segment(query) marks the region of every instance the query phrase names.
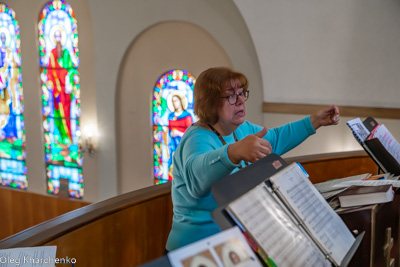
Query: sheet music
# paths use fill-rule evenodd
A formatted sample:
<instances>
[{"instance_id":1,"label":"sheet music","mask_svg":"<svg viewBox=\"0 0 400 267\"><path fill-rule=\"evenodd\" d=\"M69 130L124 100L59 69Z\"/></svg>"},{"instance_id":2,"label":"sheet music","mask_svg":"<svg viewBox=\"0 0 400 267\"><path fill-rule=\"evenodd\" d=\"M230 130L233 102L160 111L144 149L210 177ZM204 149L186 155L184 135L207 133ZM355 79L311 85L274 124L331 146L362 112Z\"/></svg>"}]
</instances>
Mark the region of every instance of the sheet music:
<instances>
[{"instance_id":1,"label":"sheet music","mask_svg":"<svg viewBox=\"0 0 400 267\"><path fill-rule=\"evenodd\" d=\"M334 185L334 187L348 187L352 185L363 186L377 186L390 184L391 185L394 187L400 187L400 181L396 180L372 180L370 181L350 181L344 182Z\"/></svg>"},{"instance_id":2,"label":"sheet music","mask_svg":"<svg viewBox=\"0 0 400 267\"><path fill-rule=\"evenodd\" d=\"M347 125L349 126L357 140L361 143L370 135L370 131L367 129L363 123L360 118L357 118L349 121L347 121Z\"/></svg>"},{"instance_id":3,"label":"sheet music","mask_svg":"<svg viewBox=\"0 0 400 267\"><path fill-rule=\"evenodd\" d=\"M316 189L322 194L327 192L334 191L338 190L338 189L334 187L334 185L345 181L360 180L366 179L370 177L373 174L367 173L364 174L356 175L338 179L334 179L327 181L319 183L313 184Z\"/></svg>"},{"instance_id":4,"label":"sheet music","mask_svg":"<svg viewBox=\"0 0 400 267\"><path fill-rule=\"evenodd\" d=\"M331 266L331 263L325 259L323 254L312 242L298 227L282 209L280 206L269 192L265 184L261 184L228 205L228 208L248 231L249 233L268 256L273 259L277 266L290 266L294 267L313 266L317 267L322 266Z\"/></svg>"},{"instance_id":5,"label":"sheet music","mask_svg":"<svg viewBox=\"0 0 400 267\"><path fill-rule=\"evenodd\" d=\"M373 132L369 138L369 139L374 138L378 138L379 140L386 149L397 161L400 165L400 145L398 142L392 135L386 127L383 124L378 126L377 127Z\"/></svg>"},{"instance_id":6,"label":"sheet music","mask_svg":"<svg viewBox=\"0 0 400 267\"><path fill-rule=\"evenodd\" d=\"M60 263L59 259L56 258L56 246L42 246L40 247L34 247L20 248L6 249L0 250L0 267L30 267L35 266L50 267L54 267L56 263ZM68 259L70 260L77 261L74 259Z\"/></svg>"},{"instance_id":7,"label":"sheet music","mask_svg":"<svg viewBox=\"0 0 400 267\"><path fill-rule=\"evenodd\" d=\"M333 197L346 190L346 188L336 188L336 190L323 193L321 193L321 195L325 200L329 200L328 199ZM331 204L330 206L333 208Z\"/></svg>"},{"instance_id":8,"label":"sheet music","mask_svg":"<svg viewBox=\"0 0 400 267\"><path fill-rule=\"evenodd\" d=\"M167 254L171 265L175 267L194 266L221 267L227 266L250 267L262 267L262 265L257 258L257 257L248 244L242 233L237 226L235 226L220 233L193 243L178 249L172 251Z\"/></svg>"},{"instance_id":9,"label":"sheet music","mask_svg":"<svg viewBox=\"0 0 400 267\"><path fill-rule=\"evenodd\" d=\"M280 172L270 177L271 183L279 189L279 192L289 204L304 223L311 234L322 247L327 251L337 264L340 264L353 244L355 239L347 227L341 219L325 200L312 184L304 173L296 163L292 164Z\"/></svg>"},{"instance_id":10,"label":"sheet music","mask_svg":"<svg viewBox=\"0 0 400 267\"><path fill-rule=\"evenodd\" d=\"M324 182L313 184L315 188L319 191L324 199L328 199L336 195L345 190L346 190L346 186L345 188L332 187L336 184L340 183L344 181L359 180L367 179L367 178L371 177L371 173L365 173L367 174L363 174L346 177L344 178L334 179Z\"/></svg>"}]
</instances>

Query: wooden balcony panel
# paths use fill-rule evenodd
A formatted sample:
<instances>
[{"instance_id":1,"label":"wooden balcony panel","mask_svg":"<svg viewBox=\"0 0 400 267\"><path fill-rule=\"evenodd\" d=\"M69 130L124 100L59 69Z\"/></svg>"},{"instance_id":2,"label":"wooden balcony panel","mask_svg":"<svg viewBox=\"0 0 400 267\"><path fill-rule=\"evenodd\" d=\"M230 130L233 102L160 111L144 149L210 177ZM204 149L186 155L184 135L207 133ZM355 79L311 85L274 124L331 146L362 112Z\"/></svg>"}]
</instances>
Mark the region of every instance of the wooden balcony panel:
<instances>
[{"instance_id":1,"label":"wooden balcony panel","mask_svg":"<svg viewBox=\"0 0 400 267\"><path fill-rule=\"evenodd\" d=\"M42 195L23 190L4 187L0 187L0 219L0 240L17 233L23 230L68 212L87 205L91 203L80 200L59 198L59 197L52 195Z\"/></svg>"}]
</instances>

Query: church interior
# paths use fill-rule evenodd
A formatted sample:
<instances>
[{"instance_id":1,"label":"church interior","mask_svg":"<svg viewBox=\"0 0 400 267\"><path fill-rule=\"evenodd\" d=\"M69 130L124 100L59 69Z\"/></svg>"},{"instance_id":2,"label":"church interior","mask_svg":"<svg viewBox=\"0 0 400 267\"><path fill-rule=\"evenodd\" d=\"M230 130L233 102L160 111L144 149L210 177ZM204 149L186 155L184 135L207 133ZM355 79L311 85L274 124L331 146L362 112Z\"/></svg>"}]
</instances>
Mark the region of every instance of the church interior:
<instances>
[{"instance_id":1,"label":"church interior","mask_svg":"<svg viewBox=\"0 0 400 267\"><path fill-rule=\"evenodd\" d=\"M0 185L0 249L33 246L56 245L58 257L75 257L78 266L137 266L161 257L171 225L172 211L170 182L155 184L154 113L155 89L160 77L172 70L184 70L195 79L206 68L224 66L243 73L248 77L250 94L246 106L246 121L272 128L302 118L315 112L323 106L334 104L340 108L340 123L336 126L323 128L300 145L281 157L289 162L301 161L313 183L369 172L376 173L377 167L354 137L346 122L353 119L372 117L389 129L395 139L400 140L400 1L350 0L328 1L309 0L297 1L249 0L146 0L116 1L94 0L2 0L18 25L18 52L19 80L23 134L23 158L26 181L23 189ZM58 70L66 67L57 65L57 43L65 49L65 28L47 27L41 20L53 11L43 11L52 2L67 6L70 14L75 19L74 38L70 45L74 53L67 63L74 66L68 75L76 95L69 104L77 107L74 114L60 116L70 118L72 125L64 126L75 131L67 143L79 143L75 153L63 154L63 143L53 147L52 126L57 127L58 106L45 107L45 103L56 100L57 95L43 93L45 89L56 87L59 80L52 80L51 68ZM57 195L49 189L49 173L56 173L46 155L53 149L72 165L77 163L80 188L72 195ZM376 216L391 218L397 225L391 232L395 237L393 257L400 267L398 198L388 209L397 209L397 218L383 207ZM362 262L383 261L383 254L367 243L362 249L369 252ZM371 233L372 243L381 238ZM171 98L165 109L172 110ZM58 184L61 192L62 182L69 179L61 179ZM6 159L0 153L0 164ZM67 84L63 89L69 96ZM58 135L63 136L62 130L57 130Z\"/></svg>"}]
</instances>

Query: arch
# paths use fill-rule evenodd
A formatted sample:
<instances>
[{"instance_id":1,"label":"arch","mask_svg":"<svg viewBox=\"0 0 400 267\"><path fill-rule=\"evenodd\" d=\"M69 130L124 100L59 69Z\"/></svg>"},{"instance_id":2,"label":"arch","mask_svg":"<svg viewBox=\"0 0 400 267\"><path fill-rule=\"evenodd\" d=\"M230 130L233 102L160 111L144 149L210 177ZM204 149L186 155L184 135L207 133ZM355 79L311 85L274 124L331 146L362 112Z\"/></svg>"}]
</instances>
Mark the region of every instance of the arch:
<instances>
[{"instance_id":1,"label":"arch","mask_svg":"<svg viewBox=\"0 0 400 267\"><path fill-rule=\"evenodd\" d=\"M232 63L225 50L211 34L198 25L181 21L167 21L153 25L143 32L132 43L125 53L124 60L119 73L116 98L116 128L118 193L123 193L149 186L154 185L153 162L154 164L153 145L152 112L153 91L155 82L168 70L174 69L185 70L195 77L208 67L223 66L232 67Z\"/></svg>"},{"instance_id":2,"label":"arch","mask_svg":"<svg viewBox=\"0 0 400 267\"><path fill-rule=\"evenodd\" d=\"M82 167L83 161L81 147L80 114L80 86L79 63L78 34L77 22L72 6L63 0L54 0L45 5L39 17L38 27L39 41L39 52L41 72L42 96L42 107L45 148L45 156L47 180L47 189L48 193L66 197L77 198L83 198L83 182Z\"/></svg>"},{"instance_id":3,"label":"arch","mask_svg":"<svg viewBox=\"0 0 400 267\"><path fill-rule=\"evenodd\" d=\"M14 10L6 4L0 2L0 185L23 189L27 189L28 184L27 177L25 142L25 130L23 92L21 68L20 33L19 25Z\"/></svg>"}]
</instances>

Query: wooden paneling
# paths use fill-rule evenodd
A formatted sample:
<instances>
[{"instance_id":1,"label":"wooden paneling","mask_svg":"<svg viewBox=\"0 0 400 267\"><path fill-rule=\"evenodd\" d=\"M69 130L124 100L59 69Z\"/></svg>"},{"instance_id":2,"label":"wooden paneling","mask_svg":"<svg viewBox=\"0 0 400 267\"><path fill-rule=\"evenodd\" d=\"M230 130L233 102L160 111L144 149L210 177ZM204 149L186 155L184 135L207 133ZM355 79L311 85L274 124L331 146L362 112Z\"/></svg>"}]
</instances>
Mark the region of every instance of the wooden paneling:
<instances>
[{"instance_id":1,"label":"wooden paneling","mask_svg":"<svg viewBox=\"0 0 400 267\"><path fill-rule=\"evenodd\" d=\"M64 199L49 195L44 195L36 194L22 190L0 187L0 234L0 239L2 239L19 232L25 229L65 213L87 205L90 203L78 200Z\"/></svg>"},{"instance_id":2,"label":"wooden paneling","mask_svg":"<svg viewBox=\"0 0 400 267\"><path fill-rule=\"evenodd\" d=\"M172 225L172 203L170 193L170 183L153 186L125 194L100 202L92 204L62 215L23 231L0 241L0 249L8 248L50 245L57 245L57 258L75 258L78 266L135 266L152 260L163 255L167 238Z\"/></svg>"},{"instance_id":3,"label":"wooden paneling","mask_svg":"<svg viewBox=\"0 0 400 267\"><path fill-rule=\"evenodd\" d=\"M341 116L350 117L364 117L367 115L376 118L400 119L400 109L396 108L387 108L367 107L345 106L339 106ZM262 111L266 113L296 114L312 114L322 108L328 106L326 105L302 104L283 103L279 103L265 102L263 104Z\"/></svg>"},{"instance_id":4,"label":"wooden paneling","mask_svg":"<svg viewBox=\"0 0 400 267\"><path fill-rule=\"evenodd\" d=\"M44 245L57 245L57 257L62 258L71 257L76 258L77 265L82 266L135 266L154 259L163 255L167 238L171 227L172 217L172 208L169 196L165 196L125 209L79 228Z\"/></svg>"}]
</instances>

